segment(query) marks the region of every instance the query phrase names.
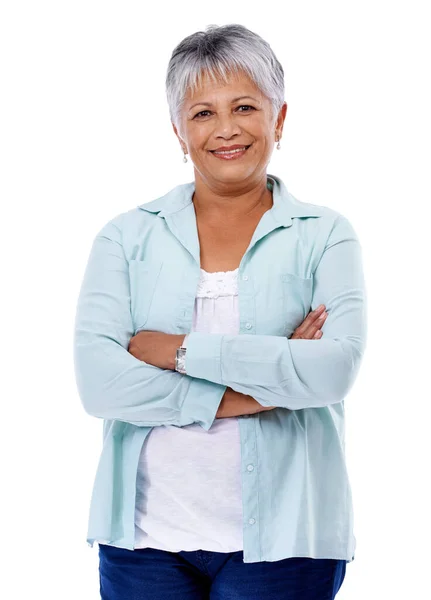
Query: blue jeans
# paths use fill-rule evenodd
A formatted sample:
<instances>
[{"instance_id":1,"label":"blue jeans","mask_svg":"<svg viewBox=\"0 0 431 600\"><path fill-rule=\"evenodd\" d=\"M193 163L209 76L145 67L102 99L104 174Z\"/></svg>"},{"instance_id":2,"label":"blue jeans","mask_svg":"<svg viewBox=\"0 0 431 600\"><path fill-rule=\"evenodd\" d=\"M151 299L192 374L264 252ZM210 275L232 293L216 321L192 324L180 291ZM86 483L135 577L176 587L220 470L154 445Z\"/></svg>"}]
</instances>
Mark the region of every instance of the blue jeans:
<instances>
[{"instance_id":1,"label":"blue jeans","mask_svg":"<svg viewBox=\"0 0 431 600\"><path fill-rule=\"evenodd\" d=\"M333 600L344 580L347 561L332 559L316 559L305 557L292 557L273 562L243 563L243 551L224 553L203 550L172 552L150 548L130 550L99 543L99 572L101 600Z\"/></svg>"}]
</instances>

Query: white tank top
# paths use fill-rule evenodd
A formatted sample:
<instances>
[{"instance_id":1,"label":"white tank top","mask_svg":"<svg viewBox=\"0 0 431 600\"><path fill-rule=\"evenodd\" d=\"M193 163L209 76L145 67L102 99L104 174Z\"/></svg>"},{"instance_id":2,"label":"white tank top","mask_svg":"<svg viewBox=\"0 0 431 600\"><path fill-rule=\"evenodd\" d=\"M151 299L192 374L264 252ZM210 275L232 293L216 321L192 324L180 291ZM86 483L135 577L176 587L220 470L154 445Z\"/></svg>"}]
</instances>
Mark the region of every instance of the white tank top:
<instances>
[{"instance_id":1,"label":"white tank top","mask_svg":"<svg viewBox=\"0 0 431 600\"><path fill-rule=\"evenodd\" d=\"M239 424L237 417L216 419L208 432L196 423L182 427L168 425L154 427L145 440L139 460L135 512L135 548L150 547L174 552L195 550L199 549L220 552L231 552L243 549L243 525L241 487L241 458ZM192 331L211 333L239 334L238 286L238 269L226 272L208 273L202 269L195 302Z\"/></svg>"}]
</instances>

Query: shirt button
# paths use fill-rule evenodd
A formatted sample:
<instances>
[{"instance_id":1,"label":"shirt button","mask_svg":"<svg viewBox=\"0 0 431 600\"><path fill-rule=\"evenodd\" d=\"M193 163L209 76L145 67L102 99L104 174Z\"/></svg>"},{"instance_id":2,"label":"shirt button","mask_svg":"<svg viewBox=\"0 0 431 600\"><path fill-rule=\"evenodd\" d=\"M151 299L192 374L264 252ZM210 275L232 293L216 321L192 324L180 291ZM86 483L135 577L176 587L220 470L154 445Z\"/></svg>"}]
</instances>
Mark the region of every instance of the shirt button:
<instances>
[{"instance_id":1,"label":"shirt button","mask_svg":"<svg viewBox=\"0 0 431 600\"><path fill-rule=\"evenodd\" d=\"M254 470L254 466L251 464L250 463L247 467L248 472L249 471L253 471Z\"/></svg>"},{"instance_id":2,"label":"shirt button","mask_svg":"<svg viewBox=\"0 0 431 600\"><path fill-rule=\"evenodd\" d=\"M249 524L253 525L255 523L255 519L254 518L250 518L249 520Z\"/></svg>"},{"instance_id":3,"label":"shirt button","mask_svg":"<svg viewBox=\"0 0 431 600\"><path fill-rule=\"evenodd\" d=\"M243 278L244 281L246 281L250 278L246 275L244 275Z\"/></svg>"},{"instance_id":4,"label":"shirt button","mask_svg":"<svg viewBox=\"0 0 431 600\"><path fill-rule=\"evenodd\" d=\"M247 328L245 329L251 329L252 327L251 323L246 323L245 327Z\"/></svg>"}]
</instances>

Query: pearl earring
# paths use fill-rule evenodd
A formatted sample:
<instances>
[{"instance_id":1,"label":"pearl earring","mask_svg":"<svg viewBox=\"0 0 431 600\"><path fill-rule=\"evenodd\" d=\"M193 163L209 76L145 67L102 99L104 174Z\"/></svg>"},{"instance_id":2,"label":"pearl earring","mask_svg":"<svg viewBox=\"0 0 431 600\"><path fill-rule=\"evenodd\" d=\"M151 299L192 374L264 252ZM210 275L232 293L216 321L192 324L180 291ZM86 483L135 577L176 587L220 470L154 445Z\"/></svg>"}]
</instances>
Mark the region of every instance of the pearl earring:
<instances>
[{"instance_id":1,"label":"pearl earring","mask_svg":"<svg viewBox=\"0 0 431 600\"><path fill-rule=\"evenodd\" d=\"M189 162L188 161L185 151L184 153L183 162L185 163Z\"/></svg>"},{"instance_id":2,"label":"pearl earring","mask_svg":"<svg viewBox=\"0 0 431 600\"><path fill-rule=\"evenodd\" d=\"M278 137L277 140L278 142L276 147L279 151L281 148L280 141Z\"/></svg>"}]
</instances>

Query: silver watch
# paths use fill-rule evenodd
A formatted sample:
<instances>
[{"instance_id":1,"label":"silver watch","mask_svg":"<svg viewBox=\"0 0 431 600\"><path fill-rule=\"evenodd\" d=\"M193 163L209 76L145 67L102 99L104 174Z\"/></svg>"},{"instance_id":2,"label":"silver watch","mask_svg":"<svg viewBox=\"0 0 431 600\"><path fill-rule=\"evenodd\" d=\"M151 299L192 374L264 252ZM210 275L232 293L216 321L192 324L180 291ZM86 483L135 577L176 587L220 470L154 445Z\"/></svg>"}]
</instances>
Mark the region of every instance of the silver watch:
<instances>
[{"instance_id":1,"label":"silver watch","mask_svg":"<svg viewBox=\"0 0 431 600\"><path fill-rule=\"evenodd\" d=\"M186 349L188 334L185 337L181 347L177 348L176 352L175 365L175 370L179 372L179 373L186 374L185 366L186 350Z\"/></svg>"}]
</instances>

